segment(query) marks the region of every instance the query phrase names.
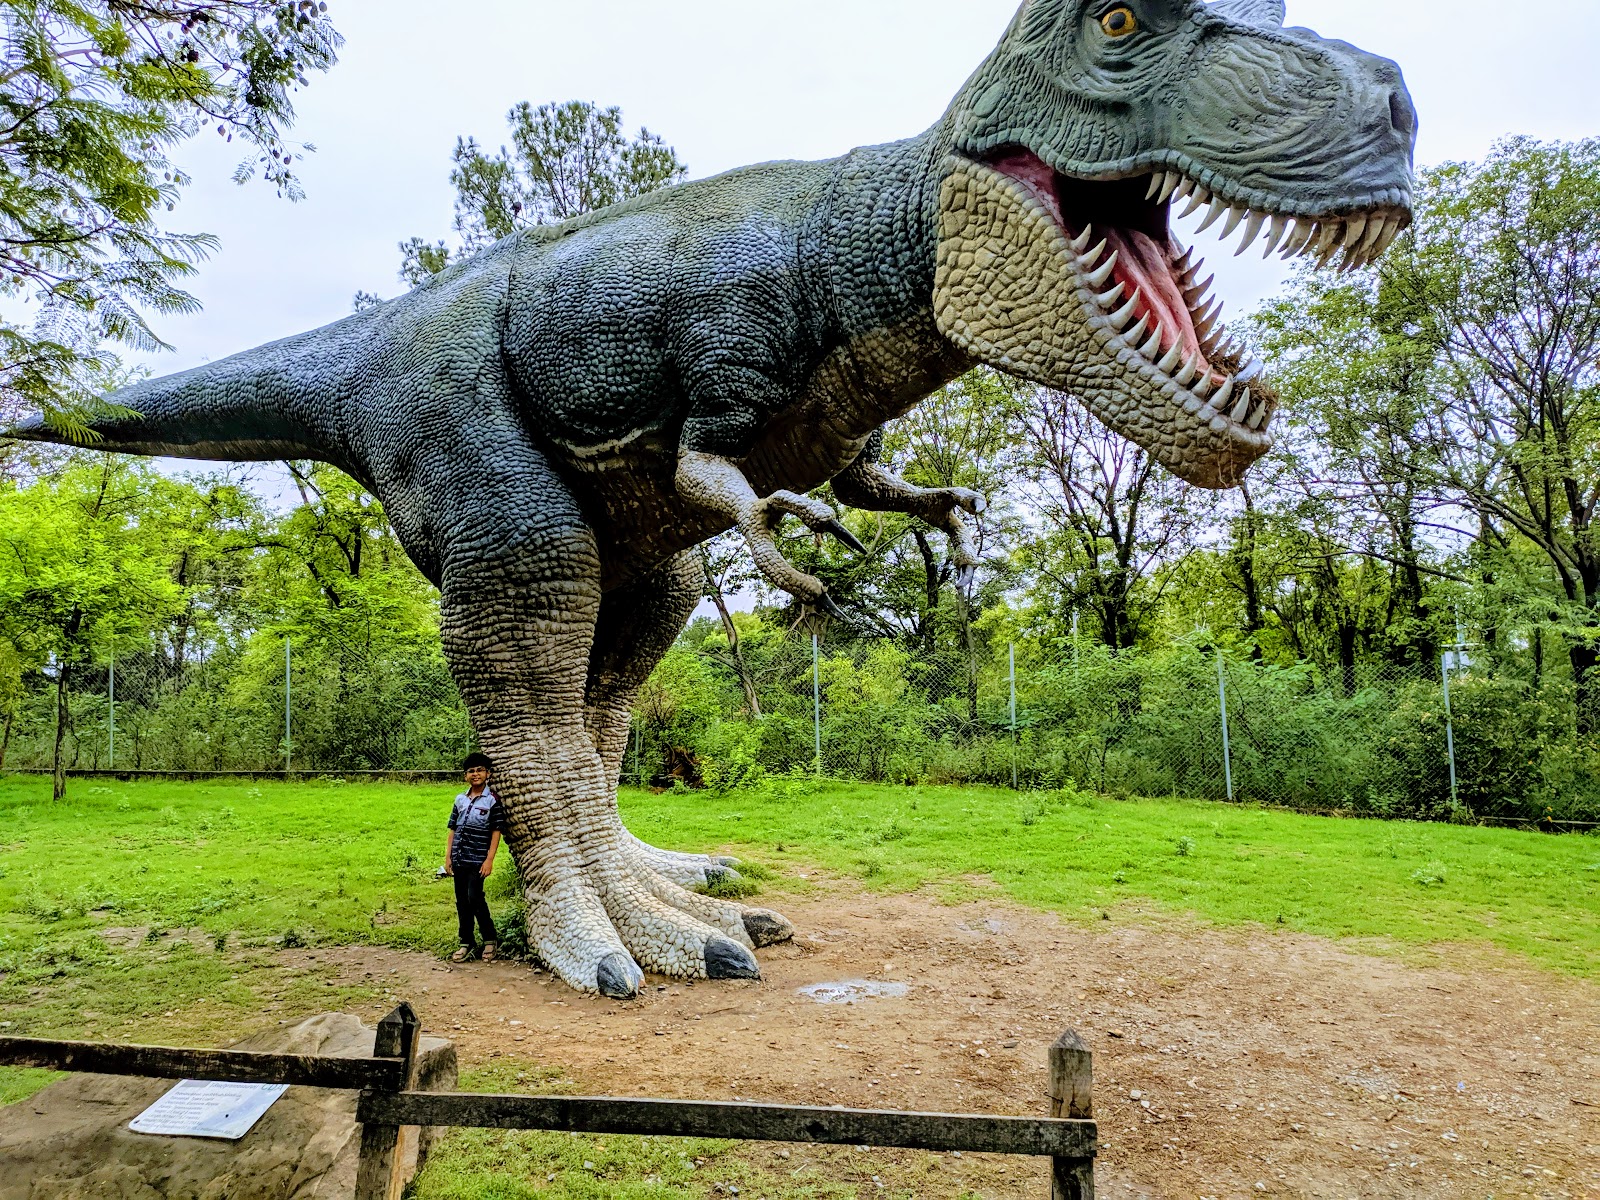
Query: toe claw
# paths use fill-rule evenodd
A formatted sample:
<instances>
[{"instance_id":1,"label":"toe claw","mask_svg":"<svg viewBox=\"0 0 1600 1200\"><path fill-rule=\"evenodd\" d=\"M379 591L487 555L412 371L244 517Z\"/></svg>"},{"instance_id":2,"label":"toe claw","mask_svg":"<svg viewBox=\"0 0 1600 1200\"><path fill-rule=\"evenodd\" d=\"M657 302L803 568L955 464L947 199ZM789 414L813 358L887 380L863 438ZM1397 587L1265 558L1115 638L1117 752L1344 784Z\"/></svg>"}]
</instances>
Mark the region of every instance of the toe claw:
<instances>
[{"instance_id":1,"label":"toe claw","mask_svg":"<svg viewBox=\"0 0 1600 1200\"><path fill-rule=\"evenodd\" d=\"M643 973L632 958L621 952L614 952L605 956L600 962L597 969L597 989L601 995L615 999L636 999L643 980Z\"/></svg>"},{"instance_id":2,"label":"toe claw","mask_svg":"<svg viewBox=\"0 0 1600 1200\"><path fill-rule=\"evenodd\" d=\"M820 594L815 602L816 607L829 616L841 621L849 622L849 616L833 599L825 590Z\"/></svg>"},{"instance_id":3,"label":"toe claw","mask_svg":"<svg viewBox=\"0 0 1600 1200\"><path fill-rule=\"evenodd\" d=\"M836 518L829 521L817 527L817 532L823 532L831 535L855 553L862 554L867 553L867 547Z\"/></svg>"},{"instance_id":4,"label":"toe claw","mask_svg":"<svg viewBox=\"0 0 1600 1200\"><path fill-rule=\"evenodd\" d=\"M794 932L792 924L779 914L766 909L749 909L742 913L742 923L755 946L762 947L789 940Z\"/></svg>"},{"instance_id":5,"label":"toe claw","mask_svg":"<svg viewBox=\"0 0 1600 1200\"><path fill-rule=\"evenodd\" d=\"M717 936L706 941L704 954L708 979L760 979L760 969L754 955L747 949L728 938Z\"/></svg>"},{"instance_id":6,"label":"toe claw","mask_svg":"<svg viewBox=\"0 0 1600 1200\"><path fill-rule=\"evenodd\" d=\"M967 565L958 568L955 579L958 590L967 591L972 587L975 581L975 566Z\"/></svg>"}]
</instances>

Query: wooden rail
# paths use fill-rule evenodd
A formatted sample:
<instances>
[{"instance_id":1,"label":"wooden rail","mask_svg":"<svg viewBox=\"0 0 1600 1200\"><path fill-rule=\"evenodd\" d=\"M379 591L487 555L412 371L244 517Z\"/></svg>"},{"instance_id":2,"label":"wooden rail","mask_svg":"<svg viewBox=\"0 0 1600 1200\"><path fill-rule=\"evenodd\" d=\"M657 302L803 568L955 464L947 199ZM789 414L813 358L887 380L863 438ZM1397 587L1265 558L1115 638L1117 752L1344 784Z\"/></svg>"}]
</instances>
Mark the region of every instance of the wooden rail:
<instances>
[{"instance_id":1,"label":"wooden rail","mask_svg":"<svg viewBox=\"0 0 1600 1200\"><path fill-rule=\"evenodd\" d=\"M344 1058L0 1037L0 1064L111 1074L360 1089L356 1118L363 1125L355 1200L400 1200L406 1181L402 1168L409 1142L424 1126L541 1129L553 1131L859 1145L1044 1156L1052 1159L1052 1200L1093 1200L1097 1130L1092 1115L1092 1055L1073 1031L1065 1032L1049 1049L1050 1116L1036 1117L909 1112L762 1104L602 1097L566 1097L428 1092L417 1090L421 1031L415 1012L404 1002L379 1023L371 1058Z\"/></svg>"},{"instance_id":2,"label":"wooden rail","mask_svg":"<svg viewBox=\"0 0 1600 1200\"><path fill-rule=\"evenodd\" d=\"M46 1040L21 1037L0 1037L0 1064L65 1071L158 1078L183 1078L252 1083L280 1083L303 1086L348 1089L382 1088L399 1090L403 1083L402 1063L386 1058L323 1057L248 1051L218 1050Z\"/></svg>"}]
</instances>

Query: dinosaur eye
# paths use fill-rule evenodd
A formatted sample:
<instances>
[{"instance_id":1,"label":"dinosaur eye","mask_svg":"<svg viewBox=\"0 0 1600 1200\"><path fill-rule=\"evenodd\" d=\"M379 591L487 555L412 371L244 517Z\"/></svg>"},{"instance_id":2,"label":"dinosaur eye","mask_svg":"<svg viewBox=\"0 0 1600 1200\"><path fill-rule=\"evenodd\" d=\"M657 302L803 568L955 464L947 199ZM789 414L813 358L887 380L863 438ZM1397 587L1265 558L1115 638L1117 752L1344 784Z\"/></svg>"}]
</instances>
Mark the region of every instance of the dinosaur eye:
<instances>
[{"instance_id":1,"label":"dinosaur eye","mask_svg":"<svg viewBox=\"0 0 1600 1200\"><path fill-rule=\"evenodd\" d=\"M1120 6L1105 14L1100 21L1101 27L1109 37L1120 38L1136 32L1138 25L1137 20L1131 9L1125 6Z\"/></svg>"}]
</instances>

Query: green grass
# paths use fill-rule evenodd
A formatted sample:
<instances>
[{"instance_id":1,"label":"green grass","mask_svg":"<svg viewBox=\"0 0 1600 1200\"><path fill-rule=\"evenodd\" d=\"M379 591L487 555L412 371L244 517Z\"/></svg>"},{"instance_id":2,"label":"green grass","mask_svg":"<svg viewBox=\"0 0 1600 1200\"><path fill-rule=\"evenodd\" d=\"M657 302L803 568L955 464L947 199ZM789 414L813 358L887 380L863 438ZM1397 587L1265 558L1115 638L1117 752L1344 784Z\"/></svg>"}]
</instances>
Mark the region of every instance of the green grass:
<instances>
[{"instance_id":1,"label":"green grass","mask_svg":"<svg viewBox=\"0 0 1600 1200\"><path fill-rule=\"evenodd\" d=\"M784 779L733 794L623 792L624 817L642 838L669 847L733 850L752 866L736 891L821 889L834 874L873 890L936 887L954 901L1000 890L1019 902L1080 920L1168 911L1222 925L1258 923L1400 948L1496 947L1543 968L1590 979L1600 972L1600 838L1465 827L1319 818L1213 803L1155 800L1113 801L1067 792L1018 795L990 788L896 788ZM454 943L451 888L435 879L452 788L390 784L74 781L67 801L52 805L46 778L0 776L0 1032L212 1045L275 1020L388 998L374 987L331 986L331 971L283 967L275 952L281 944L382 944L442 953ZM920 1172L939 1170L937 1155L902 1161L837 1149L779 1163L764 1150L713 1143L464 1131L447 1138L414 1193L419 1200L616 1196L644 1200L737 1185L743 1194L798 1200L918 1194ZM52 1076L0 1068L0 1104L29 1095ZM489 890L504 905L514 893L507 855ZM485 1074L471 1086L523 1086Z\"/></svg>"},{"instance_id":2,"label":"green grass","mask_svg":"<svg viewBox=\"0 0 1600 1200\"><path fill-rule=\"evenodd\" d=\"M1591 977L1600 971L1600 836L1553 836L1516 830L1317 817L1220 803L1173 800L1111 800L1069 792L1013 793L992 788L892 787L779 781L723 798L668 793L627 795L629 826L645 840L667 845L741 847L782 872L810 862L889 891L941 885L955 898L970 893L974 875L990 880L1019 903L1086 919L1131 903L1193 914L1217 924L1261 923L1332 936L1380 939L1399 944L1488 943L1568 974Z\"/></svg>"}]
</instances>

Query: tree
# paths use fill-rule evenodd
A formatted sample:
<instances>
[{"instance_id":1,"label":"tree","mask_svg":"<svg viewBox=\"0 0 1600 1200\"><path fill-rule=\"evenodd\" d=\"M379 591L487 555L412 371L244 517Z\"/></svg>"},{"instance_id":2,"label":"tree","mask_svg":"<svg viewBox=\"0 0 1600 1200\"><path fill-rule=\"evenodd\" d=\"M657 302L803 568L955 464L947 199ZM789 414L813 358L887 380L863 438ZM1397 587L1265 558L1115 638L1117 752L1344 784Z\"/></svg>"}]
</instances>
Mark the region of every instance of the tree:
<instances>
[{"instance_id":1,"label":"tree","mask_svg":"<svg viewBox=\"0 0 1600 1200\"><path fill-rule=\"evenodd\" d=\"M1600 139L1548 144L1520 137L1500 143L1483 163L1450 163L1423 175L1415 220L1376 274L1334 291L1303 286L1275 313L1279 347L1297 357L1296 369L1330 392L1328 409L1353 396L1342 422L1328 422L1332 442L1347 453L1346 467L1370 470L1362 486L1393 534L1384 552L1400 566L1404 591L1416 597L1423 568L1418 532L1422 510L1443 505L1474 554L1485 611L1507 608L1494 574L1511 563L1524 578L1528 560L1518 547L1536 550L1547 568L1549 624L1565 639L1580 731L1600 730L1600 377Z\"/></svg>"},{"instance_id":2,"label":"tree","mask_svg":"<svg viewBox=\"0 0 1600 1200\"><path fill-rule=\"evenodd\" d=\"M687 170L672 147L643 127L631 141L624 133L621 109L577 101L535 107L523 100L508 112L512 146L490 156L474 138L458 138L450 178L457 192L454 227L460 243L453 253L444 241L429 243L417 236L402 244L401 279L412 286L520 228L563 221L682 180Z\"/></svg>"},{"instance_id":3,"label":"tree","mask_svg":"<svg viewBox=\"0 0 1600 1200\"><path fill-rule=\"evenodd\" d=\"M142 643L153 630L181 610L181 596L170 571L170 538L160 510L150 499L179 486L162 478L150 465L119 456L103 455L71 462L58 477L0 494L0 636L28 666L54 672L55 732L52 762L55 799L65 796L63 745L71 719L70 700L75 673L91 660L114 653L121 643Z\"/></svg>"},{"instance_id":4,"label":"tree","mask_svg":"<svg viewBox=\"0 0 1600 1200\"><path fill-rule=\"evenodd\" d=\"M168 232L157 223L160 212L172 209L189 178L166 158L171 147L210 126L230 141L236 134L252 148L234 175L241 182L258 172L284 196L300 195L293 167L300 150L283 139L295 116L289 93L306 83L306 73L332 66L340 39L315 0L12 0L5 7L5 43L0 55L0 295L21 300L37 317L31 328L0 319L0 424L33 406L57 427L89 437L85 421L98 407L112 362L101 343L120 342L145 350L164 346L141 311L182 312L196 308L196 300L176 285L217 244L209 235Z\"/></svg>"},{"instance_id":5,"label":"tree","mask_svg":"<svg viewBox=\"0 0 1600 1200\"><path fill-rule=\"evenodd\" d=\"M1041 388L1032 390L1024 412L1025 466L1039 537L1022 553L1026 562L1063 611L1082 607L1095 618L1101 641L1112 650L1132 647L1148 629L1162 595L1164 577L1160 570L1187 547L1200 512L1195 492L1160 467L1144 449L1107 430L1072 397Z\"/></svg>"}]
</instances>

